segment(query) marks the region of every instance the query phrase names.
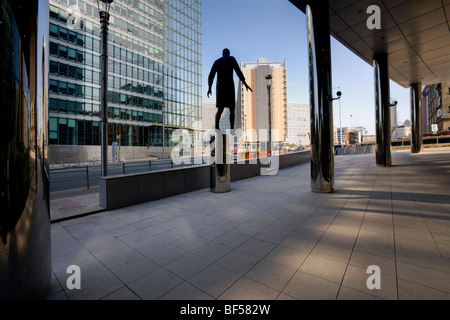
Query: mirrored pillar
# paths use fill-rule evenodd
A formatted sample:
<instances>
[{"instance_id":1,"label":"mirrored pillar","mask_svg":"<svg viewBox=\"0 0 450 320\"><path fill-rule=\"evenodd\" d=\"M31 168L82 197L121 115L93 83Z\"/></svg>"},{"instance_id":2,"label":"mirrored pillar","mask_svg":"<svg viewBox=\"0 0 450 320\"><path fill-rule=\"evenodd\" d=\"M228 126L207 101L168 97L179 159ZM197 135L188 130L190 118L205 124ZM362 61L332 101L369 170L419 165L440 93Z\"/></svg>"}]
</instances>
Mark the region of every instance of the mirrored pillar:
<instances>
[{"instance_id":1,"label":"mirrored pillar","mask_svg":"<svg viewBox=\"0 0 450 320\"><path fill-rule=\"evenodd\" d=\"M391 125L390 108L391 104L390 99L390 94L388 70L388 64L387 53L376 54L373 61L374 75L375 99L375 115L376 147L376 164L380 166L391 166Z\"/></svg>"},{"instance_id":2,"label":"mirrored pillar","mask_svg":"<svg viewBox=\"0 0 450 320\"><path fill-rule=\"evenodd\" d=\"M310 116L311 158L311 187L312 191L321 193L334 192L334 167L333 134L332 94L331 71L330 37L329 22L329 5L328 0L317 0L313 1L309 1L306 8L307 18L308 42L309 72Z\"/></svg>"},{"instance_id":3,"label":"mirrored pillar","mask_svg":"<svg viewBox=\"0 0 450 320\"><path fill-rule=\"evenodd\" d=\"M411 153L418 153L422 152L423 145L422 142L422 114L421 91L421 83L416 83L411 85L410 89L411 109Z\"/></svg>"},{"instance_id":4,"label":"mirrored pillar","mask_svg":"<svg viewBox=\"0 0 450 320\"><path fill-rule=\"evenodd\" d=\"M214 143L213 153L211 156L211 161L214 162L210 164L210 191L216 193L222 193L231 191L230 159L229 149L230 143L230 136L226 134L223 134L217 129L215 135L211 137L211 147Z\"/></svg>"},{"instance_id":5,"label":"mirrored pillar","mask_svg":"<svg viewBox=\"0 0 450 320\"><path fill-rule=\"evenodd\" d=\"M0 198L1 203L0 220L0 300L19 299L33 299L42 297L49 291L51 282L51 264L49 186L48 145L47 73L48 57L47 50L48 42L46 38L48 33L48 1L13 0L0 0L0 36L1 40L0 55L0 106L1 153L0 164L1 169ZM12 307L13 313L18 311L16 307Z\"/></svg>"}]
</instances>

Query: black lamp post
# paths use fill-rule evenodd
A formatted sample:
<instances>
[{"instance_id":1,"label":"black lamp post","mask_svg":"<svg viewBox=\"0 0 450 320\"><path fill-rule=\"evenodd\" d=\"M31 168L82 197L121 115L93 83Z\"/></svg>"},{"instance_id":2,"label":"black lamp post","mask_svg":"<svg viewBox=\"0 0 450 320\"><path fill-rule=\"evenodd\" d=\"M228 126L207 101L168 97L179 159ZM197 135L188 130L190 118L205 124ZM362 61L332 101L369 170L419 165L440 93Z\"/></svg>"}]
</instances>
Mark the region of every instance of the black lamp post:
<instances>
[{"instance_id":1,"label":"black lamp post","mask_svg":"<svg viewBox=\"0 0 450 320\"><path fill-rule=\"evenodd\" d=\"M268 149L267 147L268 155L269 157L269 151L270 149L270 154L271 156L272 144L272 134L271 130L272 124L272 120L271 101L271 91L272 79L272 75L268 74L270 75L266 75L265 80L266 78L266 83L268 94L268 142Z\"/></svg>"},{"instance_id":2,"label":"black lamp post","mask_svg":"<svg viewBox=\"0 0 450 320\"><path fill-rule=\"evenodd\" d=\"M101 137L101 156L102 176L108 176L108 123L107 116L108 112L107 99L108 75L108 66L107 68L108 60L108 28L110 15L109 13L111 4L114 0L97 0L97 4L99 12L101 28L102 49L101 54L101 124L102 128Z\"/></svg>"},{"instance_id":3,"label":"black lamp post","mask_svg":"<svg viewBox=\"0 0 450 320\"><path fill-rule=\"evenodd\" d=\"M339 108L340 126L340 142L341 146L343 144L342 139L342 131L341 114L341 105L340 101L341 97L342 94L340 90L335 94L337 94L337 98L333 98L332 96L329 97L329 101L339 100Z\"/></svg>"}]
</instances>

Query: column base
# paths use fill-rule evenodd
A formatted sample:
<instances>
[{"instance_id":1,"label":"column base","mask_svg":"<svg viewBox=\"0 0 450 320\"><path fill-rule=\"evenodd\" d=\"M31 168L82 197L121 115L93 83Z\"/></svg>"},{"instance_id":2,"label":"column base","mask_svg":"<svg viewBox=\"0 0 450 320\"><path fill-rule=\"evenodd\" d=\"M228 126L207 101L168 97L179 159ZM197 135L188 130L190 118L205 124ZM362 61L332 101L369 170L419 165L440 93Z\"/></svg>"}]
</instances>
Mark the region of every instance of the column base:
<instances>
[{"instance_id":1,"label":"column base","mask_svg":"<svg viewBox=\"0 0 450 320\"><path fill-rule=\"evenodd\" d=\"M211 159L214 159L214 163L210 163L210 191L216 193L223 193L231 191L231 187L230 164L227 155L228 151L229 139L229 135L220 133L216 133L215 136L211 136L211 144L215 143L214 154L211 155Z\"/></svg>"}]
</instances>

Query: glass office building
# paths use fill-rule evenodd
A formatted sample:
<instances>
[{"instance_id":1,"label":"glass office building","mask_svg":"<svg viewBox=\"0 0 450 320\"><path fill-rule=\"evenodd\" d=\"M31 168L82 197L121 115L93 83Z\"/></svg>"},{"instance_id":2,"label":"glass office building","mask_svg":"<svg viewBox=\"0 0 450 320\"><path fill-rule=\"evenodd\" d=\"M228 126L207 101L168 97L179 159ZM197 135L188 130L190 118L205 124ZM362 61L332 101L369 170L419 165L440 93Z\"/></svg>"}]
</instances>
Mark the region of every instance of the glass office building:
<instances>
[{"instance_id":1,"label":"glass office building","mask_svg":"<svg viewBox=\"0 0 450 320\"><path fill-rule=\"evenodd\" d=\"M182 128L193 131L201 119L201 0L116 0L112 3L110 14L108 56L108 145L117 142L122 146L133 147L161 147L163 142L162 132L165 131L165 146L171 146L177 142L170 139L173 130ZM100 146L100 55L101 45L99 17L96 0L49 0L50 71L49 90L49 134L51 146ZM69 158L77 157L72 154Z\"/></svg>"}]
</instances>

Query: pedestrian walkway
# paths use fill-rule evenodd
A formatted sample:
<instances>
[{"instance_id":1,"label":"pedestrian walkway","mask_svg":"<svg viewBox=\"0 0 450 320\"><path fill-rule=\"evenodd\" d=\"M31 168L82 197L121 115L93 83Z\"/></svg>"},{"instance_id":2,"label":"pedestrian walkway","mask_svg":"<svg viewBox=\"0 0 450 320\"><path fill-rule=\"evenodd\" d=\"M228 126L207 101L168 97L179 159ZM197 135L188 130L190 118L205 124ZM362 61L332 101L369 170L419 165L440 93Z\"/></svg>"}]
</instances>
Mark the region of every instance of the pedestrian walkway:
<instances>
[{"instance_id":1,"label":"pedestrian walkway","mask_svg":"<svg viewBox=\"0 0 450 320\"><path fill-rule=\"evenodd\" d=\"M103 209L99 204L99 192L98 187L92 187L89 189L79 189L55 192L50 194L50 215L52 221L62 221L73 217L96 213L103 211Z\"/></svg>"},{"instance_id":2,"label":"pedestrian walkway","mask_svg":"<svg viewBox=\"0 0 450 320\"><path fill-rule=\"evenodd\" d=\"M335 194L312 193L310 186L310 166L306 164L282 170L275 176L261 176L234 182L230 193L216 194L206 189L133 206L52 224L52 253L53 287L48 299L99 299L190 300L229 299L233 300L318 299L332 300L337 299L450 299L450 148L427 149L421 154L412 155L408 152L393 152L393 167L376 167L373 153L335 158ZM81 289L69 290L66 286L68 265L79 265L81 272ZM378 284L376 276L380 275L380 288L368 289L368 267L378 265L380 273L374 273L369 284Z\"/></svg>"}]
</instances>

